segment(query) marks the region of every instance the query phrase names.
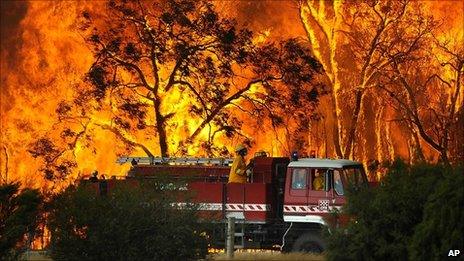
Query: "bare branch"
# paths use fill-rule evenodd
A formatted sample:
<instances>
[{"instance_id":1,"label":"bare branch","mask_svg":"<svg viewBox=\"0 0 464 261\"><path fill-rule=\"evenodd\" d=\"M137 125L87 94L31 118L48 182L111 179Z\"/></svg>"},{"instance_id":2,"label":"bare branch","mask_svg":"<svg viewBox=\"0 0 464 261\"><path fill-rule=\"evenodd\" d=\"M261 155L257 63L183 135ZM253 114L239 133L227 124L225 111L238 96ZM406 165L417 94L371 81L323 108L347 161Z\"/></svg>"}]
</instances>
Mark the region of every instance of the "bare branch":
<instances>
[{"instance_id":1,"label":"bare branch","mask_svg":"<svg viewBox=\"0 0 464 261\"><path fill-rule=\"evenodd\" d=\"M241 95L247 91L255 84L265 82L261 79L254 79L256 80L251 80L245 87L237 91L237 92L230 96L221 103L214 108L211 112L202 122L192 134L189 138L189 141L193 141L200 132L208 123L212 121L221 110L228 105L233 101L241 97Z\"/></svg>"},{"instance_id":2,"label":"bare branch","mask_svg":"<svg viewBox=\"0 0 464 261\"><path fill-rule=\"evenodd\" d=\"M204 100L198 92L189 82L182 80L176 80L178 81L174 81L173 84L180 84L185 86L188 87L189 90L193 92L196 97L200 102L205 111L206 115L208 115L208 108Z\"/></svg>"},{"instance_id":3,"label":"bare branch","mask_svg":"<svg viewBox=\"0 0 464 261\"><path fill-rule=\"evenodd\" d=\"M155 90L154 89L154 87L150 85L147 81L143 72L138 66L132 63L125 61L108 51L108 54L116 61L120 64L124 66L132 69L135 71L142 82L144 87L151 91Z\"/></svg>"},{"instance_id":4,"label":"bare branch","mask_svg":"<svg viewBox=\"0 0 464 261\"><path fill-rule=\"evenodd\" d=\"M126 137L121 133L119 129L116 128L106 124L94 124L101 127L102 129L110 131L114 134L125 143L131 146L140 148L150 157L154 157L153 153L145 146L143 144L133 141Z\"/></svg>"}]
</instances>

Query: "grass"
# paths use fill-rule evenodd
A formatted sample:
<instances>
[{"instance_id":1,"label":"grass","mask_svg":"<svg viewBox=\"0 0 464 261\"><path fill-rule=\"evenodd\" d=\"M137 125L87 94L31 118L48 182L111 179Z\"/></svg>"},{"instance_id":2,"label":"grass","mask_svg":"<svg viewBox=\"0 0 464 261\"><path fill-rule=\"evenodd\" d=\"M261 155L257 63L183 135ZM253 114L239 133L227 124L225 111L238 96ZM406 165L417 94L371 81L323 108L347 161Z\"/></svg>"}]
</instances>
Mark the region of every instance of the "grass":
<instances>
[{"instance_id":1,"label":"grass","mask_svg":"<svg viewBox=\"0 0 464 261\"><path fill-rule=\"evenodd\" d=\"M218 253L211 253L206 260L284 260L307 261L320 261L324 260L324 256L315 254L292 253L288 253L284 254L277 251L270 251L260 250L250 251L252 250L245 251L239 250L241 251L235 251L233 259L228 259L226 254L223 251ZM31 251L24 254L19 260L45 261L53 260L48 257L41 251Z\"/></svg>"},{"instance_id":2,"label":"grass","mask_svg":"<svg viewBox=\"0 0 464 261\"><path fill-rule=\"evenodd\" d=\"M243 252L235 251L233 259L228 259L226 254L222 253L210 254L208 260L287 260L310 261L320 261L324 260L324 256L316 254L291 253L283 253L276 251L256 251L252 252L248 251L247 252Z\"/></svg>"},{"instance_id":3,"label":"grass","mask_svg":"<svg viewBox=\"0 0 464 261\"><path fill-rule=\"evenodd\" d=\"M19 259L19 260L42 261L52 261L52 259L51 258L47 256L45 251L26 251Z\"/></svg>"}]
</instances>

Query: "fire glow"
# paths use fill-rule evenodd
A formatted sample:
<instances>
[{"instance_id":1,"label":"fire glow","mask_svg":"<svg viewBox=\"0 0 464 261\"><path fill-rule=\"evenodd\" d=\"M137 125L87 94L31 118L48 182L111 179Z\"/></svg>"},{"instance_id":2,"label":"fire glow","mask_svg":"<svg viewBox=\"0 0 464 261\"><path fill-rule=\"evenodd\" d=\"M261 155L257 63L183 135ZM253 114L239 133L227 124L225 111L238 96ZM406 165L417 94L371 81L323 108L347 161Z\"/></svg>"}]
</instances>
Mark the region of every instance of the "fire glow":
<instances>
[{"instance_id":1,"label":"fire glow","mask_svg":"<svg viewBox=\"0 0 464 261\"><path fill-rule=\"evenodd\" d=\"M447 146L449 159L462 153L457 131L463 128L463 112L462 64L457 70L439 63L454 62L452 55L436 44L414 53L415 57L429 57L432 65L430 75L436 73L440 78L433 80L434 88L423 90L418 99L418 119L414 119L415 113L402 115L401 98L388 100L399 90L398 83L383 72L394 69L381 48L369 48L369 42L379 29L375 14L387 17L383 28L385 33L379 36L380 42L393 40L391 28L401 29L406 20L395 26L395 15L388 15L389 10L398 10L400 1L384 1L370 10L367 6L326 1L308 1L297 3L289 1L240 1L236 4L227 1L214 3L219 14L237 19L239 25L254 30L253 42L257 45L292 37L300 37L323 66L324 72L318 78L325 86L315 112L318 116L301 129L294 121L299 115L280 115L284 124L275 127L269 119L257 123L256 116L246 112L252 109L242 96L227 107L227 113L241 121L241 126L229 137L213 121L200 128L203 118L186 113L191 103L185 91L177 90L162 93L164 113L177 112L166 122L168 153L172 156L230 156L234 145L248 140L252 152L263 149L273 155L289 155L294 149L305 155L313 150L321 157L338 157L351 158L365 163L390 161L399 156L412 161L420 157L435 162L441 155L440 147ZM117 156L127 154L146 156L146 149L157 156L161 153L156 130L146 128L142 130L122 133L115 130L113 113L119 109L107 96L102 102L103 110L90 110L86 117L62 118L57 117L57 109L68 110L67 104L78 94L75 87L87 84L83 81L96 59L81 30L83 13L87 11L101 28L105 26L99 18L106 15L106 2L40 1L2 3L1 98L1 122L0 167L2 182L17 180L30 187L39 187L46 191L56 189L58 182L49 182L43 171L45 163L41 157L34 158L30 152L32 145L43 136L54 142L57 156L75 162L72 173L58 183L62 186L95 170L108 175L125 175L128 167L115 164ZM441 23L433 35L442 43L447 43L449 48L457 46L456 57L463 59L463 42L464 4L459 1L412 1L405 7L405 13L432 17ZM434 138L435 126L424 127L427 135L435 142L426 142L416 121L436 121L427 113L447 114L451 106L457 120L450 123L442 122L450 132L446 144ZM248 98L260 99L263 86L255 83L250 89ZM145 125L155 125L153 112L149 110ZM67 126L73 133L63 139L63 130ZM425 99L430 101L434 110L427 111ZM167 76L167 68L161 68L162 78ZM195 139L186 142L198 128ZM87 107L98 107L96 103L88 103ZM358 17L357 10L367 15ZM215 149L207 151L211 143ZM128 80L132 75L121 75ZM371 53L369 59L363 52ZM424 52L429 49L433 55ZM138 124L134 119L130 124Z\"/></svg>"}]
</instances>

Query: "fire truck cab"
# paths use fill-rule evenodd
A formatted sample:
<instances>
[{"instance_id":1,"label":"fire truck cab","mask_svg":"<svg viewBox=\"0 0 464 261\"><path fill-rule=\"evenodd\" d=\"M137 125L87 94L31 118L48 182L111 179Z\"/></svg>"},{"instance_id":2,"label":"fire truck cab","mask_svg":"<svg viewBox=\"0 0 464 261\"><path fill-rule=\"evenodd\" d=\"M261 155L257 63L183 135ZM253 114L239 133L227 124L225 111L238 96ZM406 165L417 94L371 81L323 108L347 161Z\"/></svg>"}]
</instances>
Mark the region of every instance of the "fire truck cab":
<instances>
[{"instance_id":1,"label":"fire truck cab","mask_svg":"<svg viewBox=\"0 0 464 261\"><path fill-rule=\"evenodd\" d=\"M283 218L285 222L316 222L324 225L325 223L321 218L323 214L335 209L339 209L345 203L344 190L344 184L351 183L355 185L368 183L364 173L362 164L348 160L338 160L309 158L291 162L288 166L286 178L285 188Z\"/></svg>"},{"instance_id":2,"label":"fire truck cab","mask_svg":"<svg viewBox=\"0 0 464 261\"><path fill-rule=\"evenodd\" d=\"M367 184L367 179L361 163L348 160L305 158L292 161L285 157L274 157L260 156L254 158L249 165L252 174L246 184L227 183L232 159L188 158L145 158L127 157L120 159L120 163L131 162L133 165L126 179L150 179L162 174L173 180L180 177L188 177L188 183L177 188L180 192L189 191L193 194L193 202L199 206L198 210L211 222L218 224L225 224L228 217L235 217L236 223L235 244L237 248L278 248L287 251L323 252L325 244L321 237L321 232L331 211L339 209L346 203L345 190L349 184L358 185ZM224 225L215 233L213 247L223 247L226 236ZM181 206L187 202L173 202L177 206Z\"/></svg>"},{"instance_id":3,"label":"fire truck cab","mask_svg":"<svg viewBox=\"0 0 464 261\"><path fill-rule=\"evenodd\" d=\"M283 214L283 221L289 226L283 238L283 247L292 251L298 251L321 252L325 248L325 244L321 237L321 228L326 225L326 218L329 218L330 212L340 210L342 206L346 203L345 192L346 188L350 185L358 186L367 184L367 179L362 164L354 161L341 159L328 159L306 158L290 162L287 168L284 199Z\"/></svg>"}]
</instances>

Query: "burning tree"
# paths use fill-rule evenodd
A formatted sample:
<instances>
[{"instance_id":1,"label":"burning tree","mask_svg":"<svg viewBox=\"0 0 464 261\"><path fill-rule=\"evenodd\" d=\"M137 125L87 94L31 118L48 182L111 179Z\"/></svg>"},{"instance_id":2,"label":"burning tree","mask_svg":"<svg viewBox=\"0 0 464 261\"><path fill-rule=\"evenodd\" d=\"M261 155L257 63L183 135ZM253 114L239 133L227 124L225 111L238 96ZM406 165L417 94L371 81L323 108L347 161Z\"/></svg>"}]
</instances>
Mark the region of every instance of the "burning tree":
<instances>
[{"instance_id":1,"label":"burning tree","mask_svg":"<svg viewBox=\"0 0 464 261\"><path fill-rule=\"evenodd\" d=\"M427 143L446 161L450 133L457 122L456 113L462 106L457 101L462 100L462 50L452 50L436 41L432 37L440 26L431 15L425 14L423 3L406 0L398 1L367 1L347 3L320 1L299 1L300 16L311 44L314 55L321 61L332 89L331 114L333 130L334 150L337 157L353 157L365 161L372 158L373 153L378 160L391 160L396 155L390 133L390 122L394 121L399 122L399 132L409 140L420 158L424 159L420 143ZM435 103L427 103L432 96ZM377 146L368 146L373 140ZM462 44L462 35L458 42ZM387 88L385 81L389 79Z\"/></svg>"},{"instance_id":2,"label":"burning tree","mask_svg":"<svg viewBox=\"0 0 464 261\"><path fill-rule=\"evenodd\" d=\"M458 126L459 120L457 113L462 106L459 102L462 98L461 86L463 82L464 62L464 49L460 43L453 43L449 41L443 42L433 37L433 33L428 29L427 23L423 23L415 33L417 36L408 40L415 43L406 49L386 53L391 61L389 66L382 74L380 88L386 93L392 104L410 128L416 140L420 137L427 144L439 153L441 161L449 163L450 142L458 137L452 137L452 132L458 132L464 126ZM419 155L423 158L422 149L417 141ZM425 42L420 42L421 35L426 35Z\"/></svg>"},{"instance_id":3,"label":"burning tree","mask_svg":"<svg viewBox=\"0 0 464 261\"><path fill-rule=\"evenodd\" d=\"M74 150L90 146L93 131L98 128L111 132L130 149L138 147L151 157L156 150L163 156L189 153L187 146L203 143L206 154L213 154L215 137L221 134L230 138L236 135L247 135L240 132L242 121L240 113L262 120L267 117L274 127L289 127L282 114L286 114L289 121L300 123L307 121L318 99L322 85L313 85L314 76L321 70L320 64L311 54L309 48L296 39L290 39L278 42L258 41L251 31L245 28L240 28L234 19L221 17L210 1L191 1L124 2L108 1L103 12L86 11L82 13L80 28L94 56L94 62L86 75L86 84L72 86L77 95L73 101L63 101L56 110L58 117L57 130L61 131L61 140L52 140L46 136L35 142L30 151L34 157L43 157L46 166L44 170L51 178L55 176L64 177L73 167Z\"/></svg>"}]
</instances>

